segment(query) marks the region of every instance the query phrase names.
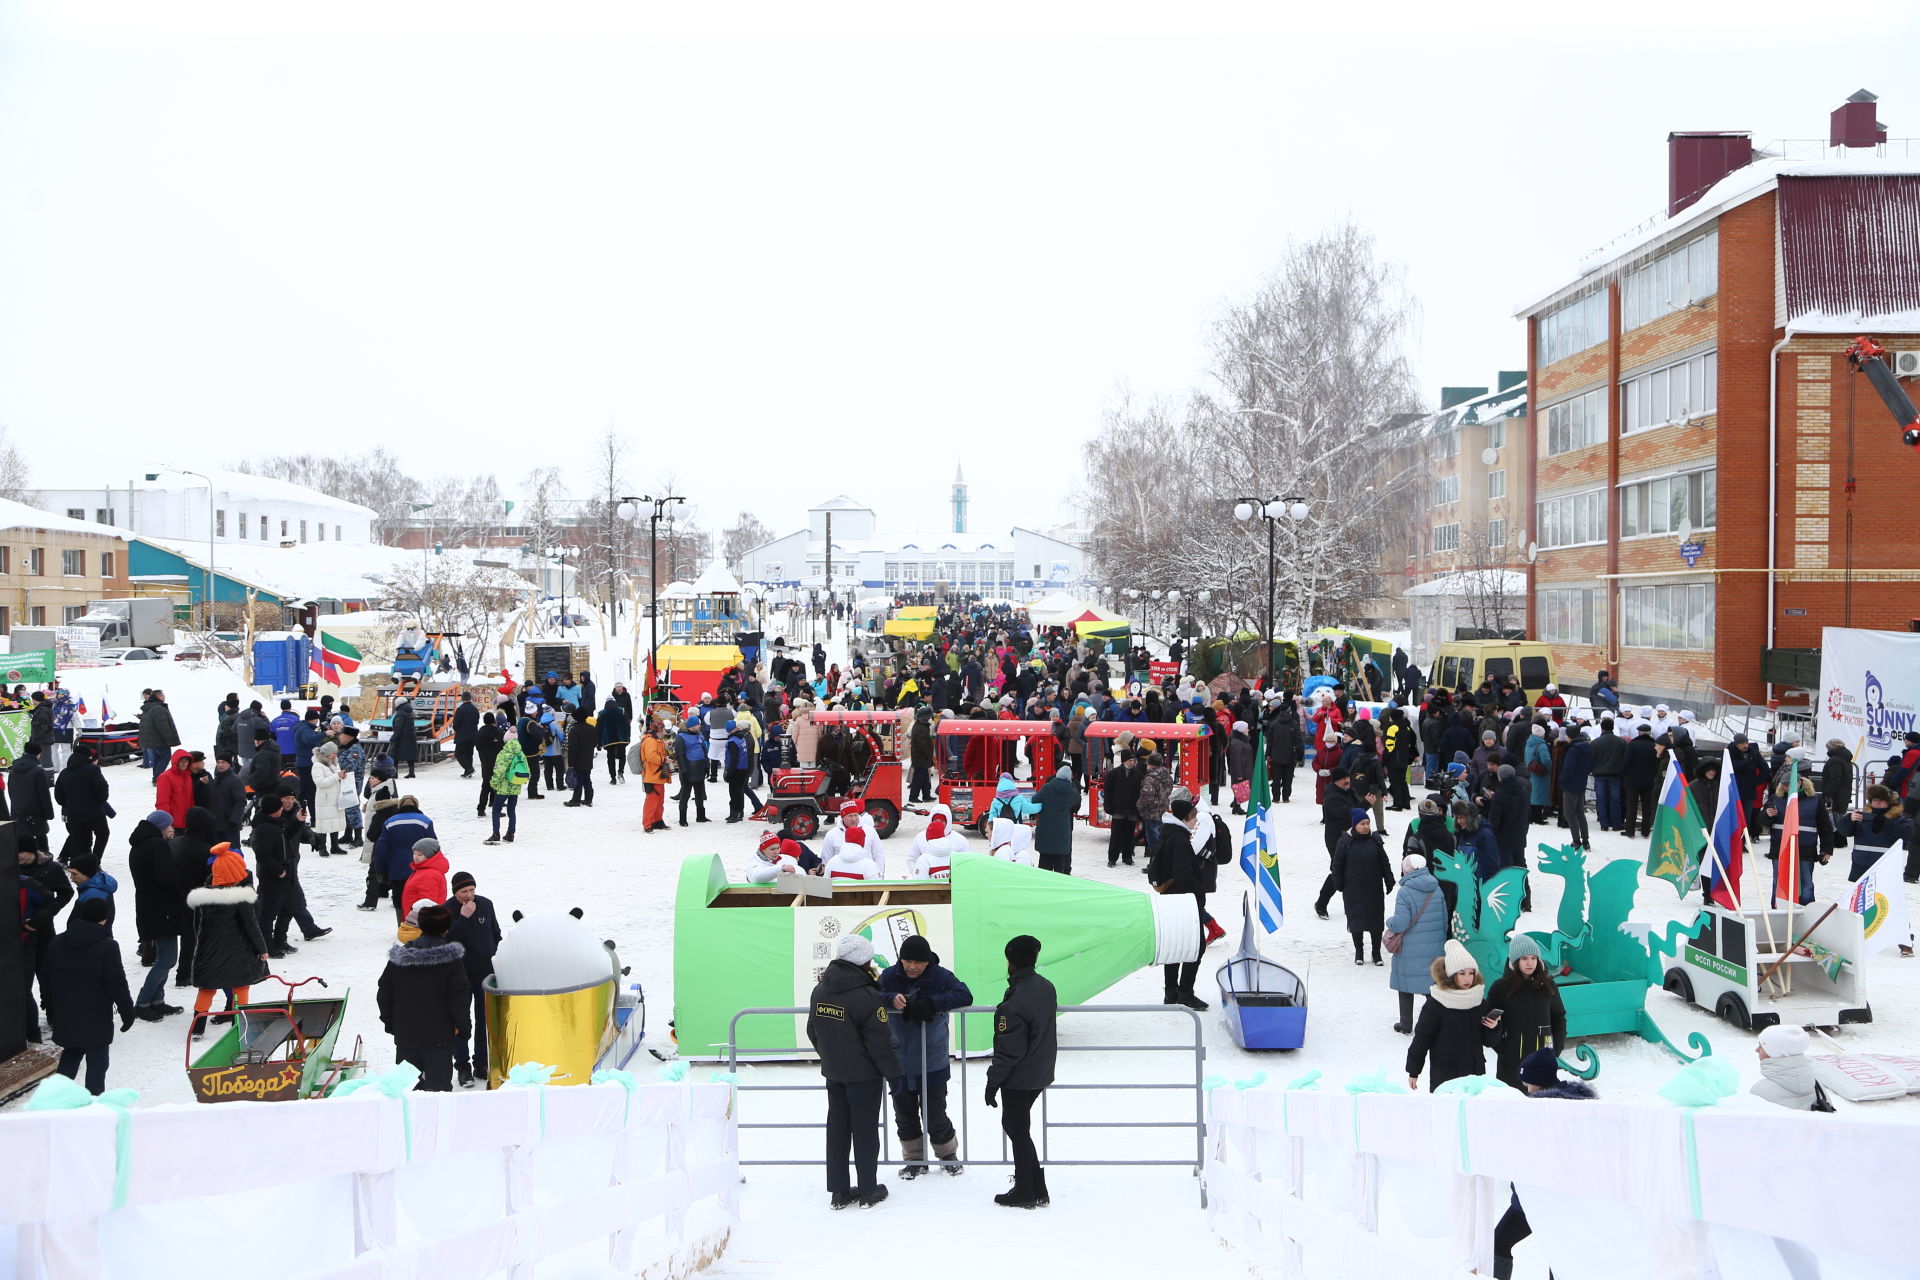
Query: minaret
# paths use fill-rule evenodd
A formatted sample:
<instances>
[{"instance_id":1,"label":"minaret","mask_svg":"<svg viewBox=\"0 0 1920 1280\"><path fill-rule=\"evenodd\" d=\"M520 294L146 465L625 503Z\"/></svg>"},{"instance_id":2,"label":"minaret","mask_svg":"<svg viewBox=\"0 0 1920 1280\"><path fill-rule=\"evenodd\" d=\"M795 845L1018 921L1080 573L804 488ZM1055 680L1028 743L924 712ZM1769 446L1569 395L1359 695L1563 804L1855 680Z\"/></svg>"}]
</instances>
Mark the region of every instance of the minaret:
<instances>
[{"instance_id":1,"label":"minaret","mask_svg":"<svg viewBox=\"0 0 1920 1280\"><path fill-rule=\"evenodd\" d=\"M957 463L955 479L952 489L953 525L952 533L960 534L967 532L966 523L967 488L960 465Z\"/></svg>"}]
</instances>

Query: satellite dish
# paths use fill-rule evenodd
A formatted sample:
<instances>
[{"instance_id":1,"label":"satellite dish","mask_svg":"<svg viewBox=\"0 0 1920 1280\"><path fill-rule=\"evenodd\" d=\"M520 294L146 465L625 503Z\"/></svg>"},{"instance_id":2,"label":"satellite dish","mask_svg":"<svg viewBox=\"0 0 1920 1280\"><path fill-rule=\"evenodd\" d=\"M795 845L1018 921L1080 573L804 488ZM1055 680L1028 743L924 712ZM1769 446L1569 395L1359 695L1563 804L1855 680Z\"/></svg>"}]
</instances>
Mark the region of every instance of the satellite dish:
<instances>
[{"instance_id":1,"label":"satellite dish","mask_svg":"<svg viewBox=\"0 0 1920 1280\"><path fill-rule=\"evenodd\" d=\"M1690 519L1683 518L1679 523L1676 529L1678 540L1682 543L1691 542L1694 530Z\"/></svg>"},{"instance_id":2,"label":"satellite dish","mask_svg":"<svg viewBox=\"0 0 1920 1280\"><path fill-rule=\"evenodd\" d=\"M1492 465L1498 460L1498 451L1491 447L1486 447L1481 454L1481 460L1484 465Z\"/></svg>"},{"instance_id":3,"label":"satellite dish","mask_svg":"<svg viewBox=\"0 0 1920 1280\"><path fill-rule=\"evenodd\" d=\"M1534 563L1537 559L1539 549L1537 541L1531 541L1527 544L1526 551L1526 557L1529 563Z\"/></svg>"}]
</instances>

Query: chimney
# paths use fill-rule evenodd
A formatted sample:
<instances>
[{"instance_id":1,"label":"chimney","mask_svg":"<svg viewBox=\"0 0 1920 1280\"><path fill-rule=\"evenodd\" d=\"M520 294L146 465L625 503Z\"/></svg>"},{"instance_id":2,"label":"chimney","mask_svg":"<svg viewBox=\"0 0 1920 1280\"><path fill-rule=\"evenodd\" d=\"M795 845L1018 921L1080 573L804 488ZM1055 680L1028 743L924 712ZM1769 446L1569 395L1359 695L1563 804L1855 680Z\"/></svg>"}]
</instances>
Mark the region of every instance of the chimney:
<instances>
[{"instance_id":1,"label":"chimney","mask_svg":"<svg viewBox=\"0 0 1920 1280\"><path fill-rule=\"evenodd\" d=\"M1878 123L1875 105L1878 97L1869 91L1862 89L1849 97L1847 101L1833 111L1830 117L1830 147L1863 148L1876 147L1886 141L1886 129Z\"/></svg>"},{"instance_id":2,"label":"chimney","mask_svg":"<svg viewBox=\"0 0 1920 1280\"><path fill-rule=\"evenodd\" d=\"M1754 157L1750 131L1671 132L1668 137L1669 155L1669 191L1668 216L1672 217L1694 204L1705 192L1722 178L1748 165Z\"/></svg>"},{"instance_id":3,"label":"chimney","mask_svg":"<svg viewBox=\"0 0 1920 1280\"><path fill-rule=\"evenodd\" d=\"M1441 400L1440 409L1443 411L1465 402L1487 394L1488 388L1483 386L1479 387L1460 386L1450 387L1443 387L1441 389Z\"/></svg>"}]
</instances>

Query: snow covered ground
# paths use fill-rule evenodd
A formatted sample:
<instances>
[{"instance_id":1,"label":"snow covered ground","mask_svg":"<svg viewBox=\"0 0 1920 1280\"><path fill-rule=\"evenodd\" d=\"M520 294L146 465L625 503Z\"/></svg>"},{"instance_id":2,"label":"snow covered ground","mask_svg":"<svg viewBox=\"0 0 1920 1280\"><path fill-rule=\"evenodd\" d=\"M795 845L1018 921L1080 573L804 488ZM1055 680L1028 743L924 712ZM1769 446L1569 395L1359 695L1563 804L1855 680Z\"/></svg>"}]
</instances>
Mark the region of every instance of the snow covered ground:
<instances>
[{"instance_id":1,"label":"snow covered ground","mask_svg":"<svg viewBox=\"0 0 1920 1280\"><path fill-rule=\"evenodd\" d=\"M582 909L600 935L615 940L648 999L648 1044L666 1052L672 993L671 896L682 857L719 852L731 867L743 866L760 831L756 824L724 824L724 796L709 809L716 822L641 835L642 787L599 785L594 808L565 809L562 796L521 803L517 843L484 848L488 824L473 813L478 788L450 762L425 768L408 787L433 819L454 869L471 871L502 913ZM1208 1072L1239 1080L1261 1071L1276 1085L1316 1068L1334 1085L1382 1067L1397 1076L1408 1042L1391 1029L1396 1007L1384 967L1355 966L1341 919L1317 920L1311 909L1326 863L1309 776L1301 773L1292 805L1281 806L1287 922L1263 947L1308 979L1311 1009L1306 1048L1288 1053L1249 1053L1233 1048L1218 1010L1203 1014ZM1061 1170L1050 1177L1055 1207L1043 1214L998 1214L993 1226L1008 1255L1042 1266L1111 1262L1139 1274L1161 1267L1225 1276L1245 1269L1204 1235L1196 1187L1185 1169ZM301 872L314 916L336 931L274 967L289 977L325 976L335 992L353 992L343 1044L360 1035L373 1064L390 1062L390 1045L378 1024L372 993L394 935L390 911L357 912L364 869L357 859L305 857ZM826 1213L817 1168L749 1169L744 1225L722 1275L822 1276L843 1270L846 1218ZM210 747L214 705L238 677L171 664L163 677L138 668L74 673L72 687L110 695L117 714L133 708L142 684L163 683L188 746ZM1893 1052L1920 1051L1920 964L1887 954L1866 964L1874 1023L1846 1028L1838 1037L1848 1048ZM139 1089L142 1104L190 1101L183 1067L186 1017L136 1026L116 1040L108 1084ZM981 1203L1004 1186L1005 1170L986 1168L894 1186L893 1201L856 1217L862 1233L898 1217L900 1247L928 1244L907 1219ZM1650 1100L1679 1064L1663 1048L1615 1035L1594 1042L1602 1063L1596 1086L1608 1098ZM1648 1006L1674 1042L1702 1031L1748 1083L1758 1078L1752 1038L1656 989ZM108 770L118 812L106 868L123 879L121 945L132 966L131 884L125 875L125 833L151 807L152 785L134 764ZM1066 1018L1062 1044L1138 1043L1172 1038L1184 1014ZM1072 1094L1055 1118L1145 1118L1192 1113L1190 1096L1167 1094ZM1172 1056L1114 1053L1063 1056L1063 1079L1171 1079L1190 1069ZM1191 1152L1190 1132L1137 1129L1138 1139L1085 1130L1065 1152L1141 1157ZM1212 908L1232 929L1210 952L1198 989L1214 1002L1213 972L1236 941L1241 875L1227 866ZM1074 873L1146 891L1139 869L1105 866L1105 832L1078 832ZM814 1118L816 1094L748 1094L742 1100L742 1119ZM817 1135L747 1130L741 1148L746 1160L811 1149ZM1635 914L1652 922L1692 915L1664 882L1645 879ZM1162 977L1144 969L1100 997L1112 1003L1157 1003ZM1550 929L1562 881L1535 873L1535 908L1521 927ZM975 1152L998 1151L997 1114L985 1109L969 1101ZM818 1077L807 1065L744 1067L750 1082L803 1083ZM1594 858L1644 858L1644 842L1596 832ZM1920 1098L1864 1105L1874 1119L1920 1121ZM1816 873L1823 899L1844 888L1844 856ZM923 821L910 815L888 845L899 859ZM1763 901L1765 861L1748 873L1746 892ZM1394 850L1407 815L1388 814ZM644 1054L632 1064L643 1077L658 1066ZM1125 1209L1138 1228L1116 1231ZM977 991L976 1000L992 1004L999 991ZM1536 841L1559 834L1536 827Z\"/></svg>"}]
</instances>

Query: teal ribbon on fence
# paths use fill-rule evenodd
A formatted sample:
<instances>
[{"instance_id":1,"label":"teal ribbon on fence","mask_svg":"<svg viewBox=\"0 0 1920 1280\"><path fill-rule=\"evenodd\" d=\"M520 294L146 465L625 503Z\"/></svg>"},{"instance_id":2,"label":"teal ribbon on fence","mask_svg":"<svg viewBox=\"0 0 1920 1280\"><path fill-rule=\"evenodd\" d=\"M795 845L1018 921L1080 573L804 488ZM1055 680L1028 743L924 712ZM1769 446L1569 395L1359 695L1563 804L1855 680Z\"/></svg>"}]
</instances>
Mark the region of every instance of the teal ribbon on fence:
<instances>
[{"instance_id":1,"label":"teal ribbon on fence","mask_svg":"<svg viewBox=\"0 0 1920 1280\"><path fill-rule=\"evenodd\" d=\"M611 1083L619 1085L623 1091L623 1116L622 1129L626 1128L630 1120L632 1098L639 1087L638 1081L627 1071L615 1068L604 1068L594 1072L590 1078L592 1084L602 1084Z\"/></svg>"},{"instance_id":2,"label":"teal ribbon on fence","mask_svg":"<svg viewBox=\"0 0 1920 1280\"><path fill-rule=\"evenodd\" d=\"M1492 1093L1497 1095L1510 1091L1508 1086L1495 1076L1482 1074L1473 1076L1457 1077L1442 1084L1433 1090L1434 1095L1454 1095L1460 1098L1457 1116L1457 1132L1462 1173L1471 1173L1468 1126L1465 1102L1467 1098Z\"/></svg>"},{"instance_id":3,"label":"teal ribbon on fence","mask_svg":"<svg viewBox=\"0 0 1920 1280\"><path fill-rule=\"evenodd\" d=\"M1686 1171L1690 1209L1693 1219L1700 1220L1703 1216L1703 1197L1698 1165L1695 1120L1696 1114L1735 1092L1738 1087L1738 1072L1720 1057L1707 1056L1685 1064L1658 1092L1660 1097L1683 1108L1683 1155Z\"/></svg>"},{"instance_id":4,"label":"teal ribbon on fence","mask_svg":"<svg viewBox=\"0 0 1920 1280\"><path fill-rule=\"evenodd\" d=\"M1309 1090L1316 1089L1322 1077L1321 1070L1312 1069L1296 1077L1283 1086L1283 1130L1290 1138L1290 1092L1298 1090Z\"/></svg>"},{"instance_id":5,"label":"teal ribbon on fence","mask_svg":"<svg viewBox=\"0 0 1920 1280\"><path fill-rule=\"evenodd\" d=\"M545 1087L550 1084L556 1071L555 1066L534 1062L523 1062L512 1067L507 1074L503 1087L531 1088L538 1089L538 1109L540 1128L540 1137L544 1140L547 1130L547 1098Z\"/></svg>"},{"instance_id":6,"label":"teal ribbon on fence","mask_svg":"<svg viewBox=\"0 0 1920 1280\"><path fill-rule=\"evenodd\" d=\"M346 1097L368 1089L400 1101L403 1124L404 1152L407 1162L411 1161L413 1152L410 1096L421 1076L419 1069L410 1063L401 1063L375 1076L359 1076L341 1083L326 1095L330 1098Z\"/></svg>"},{"instance_id":7,"label":"teal ribbon on fence","mask_svg":"<svg viewBox=\"0 0 1920 1280\"><path fill-rule=\"evenodd\" d=\"M112 1211L124 1207L128 1194L131 1170L131 1153L130 1108L139 1096L137 1091L129 1089L108 1090L96 1098L76 1081L64 1075L56 1074L43 1078L26 1105L26 1110L75 1110L98 1104L115 1112L115 1174L110 1205Z\"/></svg>"}]
</instances>

